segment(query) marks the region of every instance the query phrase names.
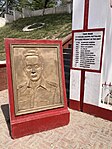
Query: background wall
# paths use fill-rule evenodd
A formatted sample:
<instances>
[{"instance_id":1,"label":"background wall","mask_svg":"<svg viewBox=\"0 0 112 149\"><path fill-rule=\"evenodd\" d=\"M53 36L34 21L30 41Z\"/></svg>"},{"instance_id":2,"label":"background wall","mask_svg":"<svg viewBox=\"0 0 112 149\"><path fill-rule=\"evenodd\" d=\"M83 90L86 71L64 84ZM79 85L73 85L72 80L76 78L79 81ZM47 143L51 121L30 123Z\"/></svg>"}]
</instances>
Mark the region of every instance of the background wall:
<instances>
[{"instance_id":1,"label":"background wall","mask_svg":"<svg viewBox=\"0 0 112 149\"><path fill-rule=\"evenodd\" d=\"M112 106L110 107L108 107L104 105L101 103L102 89L102 84L106 83L105 82L109 85L110 84L112 84L112 9L110 6L110 0L89 0L89 8L88 25L88 29L103 28L105 28L104 44L103 51L103 63L101 73L97 73L87 72L85 73L85 77L84 96L84 103L88 103L93 105L98 106L112 110ZM73 0L73 11L72 26L72 30L76 30L83 29L84 19L84 12L85 0ZM80 81L79 84L77 82L74 86L72 82L70 86L71 88L70 95L70 99L78 101L80 100L76 98L79 97L80 92L77 92L78 95L76 96L72 91L76 92L75 91L76 87L79 91L80 87ZM79 78L79 81L81 75L80 71L72 70L71 69L70 82L74 81L73 80L73 78Z\"/></svg>"}]
</instances>

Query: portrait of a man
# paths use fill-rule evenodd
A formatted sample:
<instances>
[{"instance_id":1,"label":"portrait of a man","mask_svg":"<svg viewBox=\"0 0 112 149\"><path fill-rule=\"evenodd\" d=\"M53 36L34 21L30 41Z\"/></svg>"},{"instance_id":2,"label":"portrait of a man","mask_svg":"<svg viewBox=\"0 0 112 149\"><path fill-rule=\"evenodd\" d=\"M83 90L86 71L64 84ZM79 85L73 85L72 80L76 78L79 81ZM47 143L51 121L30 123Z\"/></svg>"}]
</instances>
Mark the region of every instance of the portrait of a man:
<instances>
[{"instance_id":1,"label":"portrait of a man","mask_svg":"<svg viewBox=\"0 0 112 149\"><path fill-rule=\"evenodd\" d=\"M18 102L19 110L23 110L37 107L49 105L59 102L60 101L57 101L58 92L57 89L57 84L55 83L49 82L44 79L42 75L43 67L43 63L41 58L38 53L38 51L33 50L27 51L24 55L24 70L29 81L24 84L19 86L18 91Z\"/></svg>"},{"instance_id":2,"label":"portrait of a man","mask_svg":"<svg viewBox=\"0 0 112 149\"><path fill-rule=\"evenodd\" d=\"M14 93L15 93L15 110L16 115L18 115L35 112L36 111L41 111L58 107L62 107L63 106L62 95L60 86L62 85L60 81L60 74L58 66L58 59L57 54L53 53L51 47L48 51L49 54L52 55L51 60L49 58L46 53L46 48L36 48L32 47L26 48L22 48L16 47L18 48L12 48L14 49L12 59L12 67L15 71L13 85L16 89ZM55 66L59 73L59 77L56 77L56 72L51 69L50 66L54 67ZM21 64L21 68L18 64L19 61ZM47 77L44 76L46 70L46 75ZM21 48L21 52L20 54L20 50ZM53 63L55 64L57 65L53 65ZM49 62L46 61L50 60L49 61ZM55 78L54 80L52 79Z\"/></svg>"}]
</instances>

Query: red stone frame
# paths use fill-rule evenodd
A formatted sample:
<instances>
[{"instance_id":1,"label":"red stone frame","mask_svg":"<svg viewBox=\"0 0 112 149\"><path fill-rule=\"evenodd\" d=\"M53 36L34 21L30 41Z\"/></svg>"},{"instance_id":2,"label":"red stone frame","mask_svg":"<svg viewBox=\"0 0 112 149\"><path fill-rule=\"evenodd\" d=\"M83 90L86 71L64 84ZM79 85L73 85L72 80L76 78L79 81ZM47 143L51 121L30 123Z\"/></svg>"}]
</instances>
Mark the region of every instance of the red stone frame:
<instances>
[{"instance_id":1,"label":"red stone frame","mask_svg":"<svg viewBox=\"0 0 112 149\"><path fill-rule=\"evenodd\" d=\"M60 40L36 40L12 39L9 38L5 39L6 58L6 62L8 78L8 84L9 98L10 116L11 134L12 138L18 138L26 135L51 129L62 126L67 125L69 122L69 112L67 106L66 91L65 86L64 67L63 61L62 46L62 41ZM62 71L62 83L63 89L64 103L64 107L54 109L38 112L28 114L17 116L15 115L14 102L14 94L12 80L11 65L10 48L10 44L21 44L19 45L26 44L48 44L58 44L60 47L60 52Z\"/></svg>"}]
</instances>

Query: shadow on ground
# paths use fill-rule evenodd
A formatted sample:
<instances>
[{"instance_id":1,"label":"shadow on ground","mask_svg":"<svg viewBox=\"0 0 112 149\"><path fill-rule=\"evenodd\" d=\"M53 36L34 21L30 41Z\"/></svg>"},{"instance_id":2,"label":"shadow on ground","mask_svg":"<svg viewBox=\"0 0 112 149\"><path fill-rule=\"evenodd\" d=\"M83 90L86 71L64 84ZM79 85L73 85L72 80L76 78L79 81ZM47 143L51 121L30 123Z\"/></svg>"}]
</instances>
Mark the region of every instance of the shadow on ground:
<instances>
[{"instance_id":1,"label":"shadow on ground","mask_svg":"<svg viewBox=\"0 0 112 149\"><path fill-rule=\"evenodd\" d=\"M11 136L11 133L10 122L9 109L9 104L4 104L6 105L1 105L1 107L3 114L4 115L7 126L8 127L10 136Z\"/></svg>"}]
</instances>

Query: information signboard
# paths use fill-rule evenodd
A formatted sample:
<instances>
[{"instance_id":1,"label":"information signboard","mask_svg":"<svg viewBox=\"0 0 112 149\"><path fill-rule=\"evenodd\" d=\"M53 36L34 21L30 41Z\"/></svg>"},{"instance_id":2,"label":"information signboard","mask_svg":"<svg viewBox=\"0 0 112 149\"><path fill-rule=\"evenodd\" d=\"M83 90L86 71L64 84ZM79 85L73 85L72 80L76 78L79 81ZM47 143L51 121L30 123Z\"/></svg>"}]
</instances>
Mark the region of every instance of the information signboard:
<instances>
[{"instance_id":1,"label":"information signboard","mask_svg":"<svg viewBox=\"0 0 112 149\"><path fill-rule=\"evenodd\" d=\"M103 36L104 30L102 29L100 30L96 30L80 31L73 31L73 55L72 64L72 68L79 69L83 69L87 71L89 70L96 71L100 71L101 69L102 57L103 47L102 49L103 41Z\"/></svg>"}]
</instances>

